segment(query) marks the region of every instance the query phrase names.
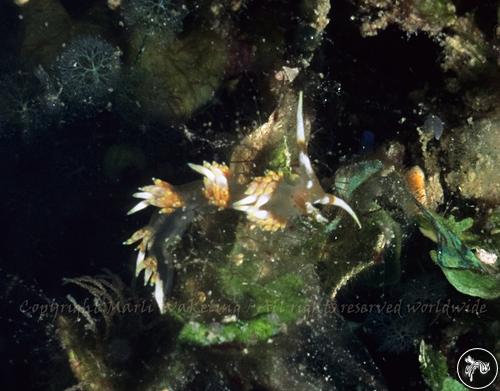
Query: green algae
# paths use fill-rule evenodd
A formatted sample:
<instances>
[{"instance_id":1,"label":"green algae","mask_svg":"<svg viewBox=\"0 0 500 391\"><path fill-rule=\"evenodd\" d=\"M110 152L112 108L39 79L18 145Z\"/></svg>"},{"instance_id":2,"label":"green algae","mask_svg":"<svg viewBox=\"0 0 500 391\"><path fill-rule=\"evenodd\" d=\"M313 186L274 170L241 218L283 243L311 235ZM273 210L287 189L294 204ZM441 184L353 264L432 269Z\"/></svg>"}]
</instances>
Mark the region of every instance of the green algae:
<instances>
[{"instance_id":1,"label":"green algae","mask_svg":"<svg viewBox=\"0 0 500 391\"><path fill-rule=\"evenodd\" d=\"M420 351L419 356L420 368L425 381L432 391L464 391L468 388L465 387L449 375L447 362L445 356L440 352L436 350L430 345L426 343L423 339L420 344Z\"/></svg>"},{"instance_id":2,"label":"green algae","mask_svg":"<svg viewBox=\"0 0 500 391\"><path fill-rule=\"evenodd\" d=\"M464 269L472 269L476 271L483 271L484 269L481 263L470 249L463 242L464 232L471 228L473 223L472 219L468 219L457 221L452 217L446 219L431 211L423 210L423 223L421 223L421 230L424 235L434 240L438 245L438 249L436 253L436 262L441 266L445 268Z\"/></svg>"},{"instance_id":3,"label":"green algae","mask_svg":"<svg viewBox=\"0 0 500 391\"><path fill-rule=\"evenodd\" d=\"M378 160L370 160L368 161L361 161L341 168L336 172L335 181L335 190L338 192L339 196L349 199L356 190L371 177L382 170L383 166L382 162Z\"/></svg>"},{"instance_id":4,"label":"green algae","mask_svg":"<svg viewBox=\"0 0 500 391\"><path fill-rule=\"evenodd\" d=\"M493 300L500 297L500 275L491 275L483 273L479 273L469 270L453 270L442 268L443 272L448 280L458 291L468 295L478 297L489 300ZM430 255L434 259L437 257Z\"/></svg>"},{"instance_id":5,"label":"green algae","mask_svg":"<svg viewBox=\"0 0 500 391\"><path fill-rule=\"evenodd\" d=\"M422 208L421 230L424 235L437 243L437 250L431 251L430 255L432 259L441 269L449 282L459 291L467 295L488 299L494 299L500 297L500 275L497 270L491 269L480 260L466 243L477 243L478 237L467 232L472 226L473 222L471 218L458 221L451 217L447 219Z\"/></svg>"},{"instance_id":6,"label":"green algae","mask_svg":"<svg viewBox=\"0 0 500 391\"><path fill-rule=\"evenodd\" d=\"M282 141L272 152L270 159L269 165L269 169L274 171L281 172L288 176L292 175L291 157L291 153L290 149L288 145L289 144L288 139L285 134Z\"/></svg>"},{"instance_id":7,"label":"green algae","mask_svg":"<svg viewBox=\"0 0 500 391\"><path fill-rule=\"evenodd\" d=\"M269 314L267 315L262 315L247 321L237 321L225 324L217 323L208 324L197 322L190 322L185 325L181 331L178 338L181 343L191 344L201 346L211 346L232 343L236 343L246 345L251 345L260 341L264 341L278 334L282 327L282 323L278 317L274 317Z\"/></svg>"},{"instance_id":8,"label":"green algae","mask_svg":"<svg viewBox=\"0 0 500 391\"><path fill-rule=\"evenodd\" d=\"M413 3L417 11L423 19L427 20L428 22L436 25L447 26L453 24L456 19L455 7L451 1L445 0L420 0Z\"/></svg>"},{"instance_id":9,"label":"green algae","mask_svg":"<svg viewBox=\"0 0 500 391\"><path fill-rule=\"evenodd\" d=\"M233 303L237 310L229 322L189 322L184 325L179 337L181 342L203 346L214 345L233 342L248 345L264 341L290 326L306 314L311 294L316 288L314 269L306 266L315 258L305 259L300 251L305 240L298 240L300 236L287 233L275 233L279 238L264 239L262 233L250 230L243 223L238 229L238 235L232 250L228 255L226 261L216 269L217 288L221 297ZM272 261L268 256L270 249L274 251ZM234 263L235 258L242 259L241 263ZM258 248L253 247L258 242ZM299 267L301 272L297 273Z\"/></svg>"}]
</instances>

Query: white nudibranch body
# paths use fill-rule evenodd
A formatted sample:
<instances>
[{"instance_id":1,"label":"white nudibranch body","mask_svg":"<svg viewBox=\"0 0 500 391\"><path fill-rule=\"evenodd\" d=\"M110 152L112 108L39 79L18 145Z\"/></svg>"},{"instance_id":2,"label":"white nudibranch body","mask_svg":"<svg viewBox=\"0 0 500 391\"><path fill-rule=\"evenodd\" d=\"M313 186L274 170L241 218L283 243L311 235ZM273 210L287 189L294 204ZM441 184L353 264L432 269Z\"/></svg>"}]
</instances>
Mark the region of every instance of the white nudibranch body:
<instances>
[{"instance_id":1,"label":"white nudibranch body","mask_svg":"<svg viewBox=\"0 0 500 391\"><path fill-rule=\"evenodd\" d=\"M153 185L141 187L133 196L142 200L127 213L131 214L151 206L157 207L162 214L169 215L178 210L202 211L215 207L219 210L230 208L244 213L252 228L257 228L271 232L284 229L290 219L295 216L305 215L322 224L327 223L328 219L322 215L316 205L335 206L344 209L361 228L360 221L351 207L343 200L323 190L315 174L310 160L308 156L303 117L303 97L300 91L298 101L296 119L296 141L299 153L298 158L299 164L292 181L285 181L283 172L267 171L263 175L252 178L244 189L233 179L229 167L225 164L205 162L201 165L188 163L189 167L203 176L203 185L199 184L198 193L183 191L160 179L153 179ZM154 254L150 254L155 240L155 230L151 225L136 232L124 244L139 242L136 270L136 276L144 270L144 283L154 285L154 297L162 313L164 312L165 289L163 285L167 278L162 278L159 268L160 264ZM185 220L184 225L190 223Z\"/></svg>"}]
</instances>

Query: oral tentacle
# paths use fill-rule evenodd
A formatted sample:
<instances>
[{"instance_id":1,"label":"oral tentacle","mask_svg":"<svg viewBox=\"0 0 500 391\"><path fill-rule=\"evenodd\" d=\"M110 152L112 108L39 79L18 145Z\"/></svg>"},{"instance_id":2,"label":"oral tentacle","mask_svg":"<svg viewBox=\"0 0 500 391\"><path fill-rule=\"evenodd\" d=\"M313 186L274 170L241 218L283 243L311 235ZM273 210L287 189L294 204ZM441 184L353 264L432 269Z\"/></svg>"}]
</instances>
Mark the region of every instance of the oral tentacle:
<instances>
[{"instance_id":1,"label":"oral tentacle","mask_svg":"<svg viewBox=\"0 0 500 391\"><path fill-rule=\"evenodd\" d=\"M305 136L304 124L303 115L303 95L302 90L299 94L297 109L296 122L296 140L299 151L299 162L300 166L305 172L308 178L307 185L308 189L312 188L313 184L314 173L311 162L307 154L307 146Z\"/></svg>"},{"instance_id":2,"label":"oral tentacle","mask_svg":"<svg viewBox=\"0 0 500 391\"><path fill-rule=\"evenodd\" d=\"M339 207L346 211L355 221L359 227L360 229L362 226L359 220L359 219L354 211L345 201L340 198L333 195L325 195L324 197L315 201L314 203L318 203L324 205L331 205Z\"/></svg>"},{"instance_id":3,"label":"oral tentacle","mask_svg":"<svg viewBox=\"0 0 500 391\"><path fill-rule=\"evenodd\" d=\"M296 118L296 132L297 144L299 145L303 144L305 146L306 142L305 137L304 125L303 116L303 94L301 90L299 93L297 109Z\"/></svg>"}]
</instances>

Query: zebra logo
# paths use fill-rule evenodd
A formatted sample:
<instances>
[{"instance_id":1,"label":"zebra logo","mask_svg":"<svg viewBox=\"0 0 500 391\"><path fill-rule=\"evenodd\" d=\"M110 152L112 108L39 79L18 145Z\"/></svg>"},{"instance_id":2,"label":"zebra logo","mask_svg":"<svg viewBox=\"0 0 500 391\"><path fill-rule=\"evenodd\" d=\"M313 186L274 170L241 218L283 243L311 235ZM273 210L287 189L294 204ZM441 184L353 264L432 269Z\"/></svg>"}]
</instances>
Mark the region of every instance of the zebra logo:
<instances>
[{"instance_id":1,"label":"zebra logo","mask_svg":"<svg viewBox=\"0 0 500 391\"><path fill-rule=\"evenodd\" d=\"M472 382L474 373L477 369L479 369L481 374L483 375L489 372L490 370L490 364L489 362L485 363L485 362L478 360L474 360L470 355L465 358L465 362L468 364L465 369L465 373L469 378L470 382Z\"/></svg>"},{"instance_id":2,"label":"zebra logo","mask_svg":"<svg viewBox=\"0 0 500 391\"><path fill-rule=\"evenodd\" d=\"M498 364L494 355L486 349L480 348L474 348L466 351L460 358L457 364L457 375L461 382L470 389L483 389L491 385L496 380L498 373Z\"/></svg>"}]
</instances>

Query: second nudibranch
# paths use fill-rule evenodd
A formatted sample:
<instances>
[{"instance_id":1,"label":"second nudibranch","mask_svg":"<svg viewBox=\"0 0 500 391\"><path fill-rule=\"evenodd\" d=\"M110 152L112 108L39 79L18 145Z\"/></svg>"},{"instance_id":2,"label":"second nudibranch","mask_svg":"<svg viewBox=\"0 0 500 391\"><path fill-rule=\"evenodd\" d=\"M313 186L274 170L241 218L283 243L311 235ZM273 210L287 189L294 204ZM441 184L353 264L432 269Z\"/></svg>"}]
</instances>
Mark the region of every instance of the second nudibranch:
<instances>
[{"instance_id":1,"label":"second nudibranch","mask_svg":"<svg viewBox=\"0 0 500 391\"><path fill-rule=\"evenodd\" d=\"M302 215L309 216L319 223L329 222L321 213L317 206L337 206L345 210L361 228L360 221L351 207L343 200L323 190L315 174L307 152L303 115L303 97L300 91L296 117L296 140L299 153L299 165L293 174L285 177L283 173L272 171L265 172L263 176L254 177L246 187L242 187L232 177L229 167L224 164L203 162L203 165L189 164L192 169L203 175L203 187L197 189L190 186L188 190L177 187L159 179L153 179L153 185L142 187L133 196L142 200L127 213L131 214L150 206L158 207L161 214L170 214L177 210L211 207L221 210L228 208L244 212L252 227L272 232L280 229L284 229L292 217ZM125 244L131 244L140 240L136 271L137 275L145 268L145 283L150 283L155 286L155 298L162 312L163 309L163 295L162 280L158 271L156 258L146 256L154 233L151 228L147 227L137 231Z\"/></svg>"}]
</instances>

